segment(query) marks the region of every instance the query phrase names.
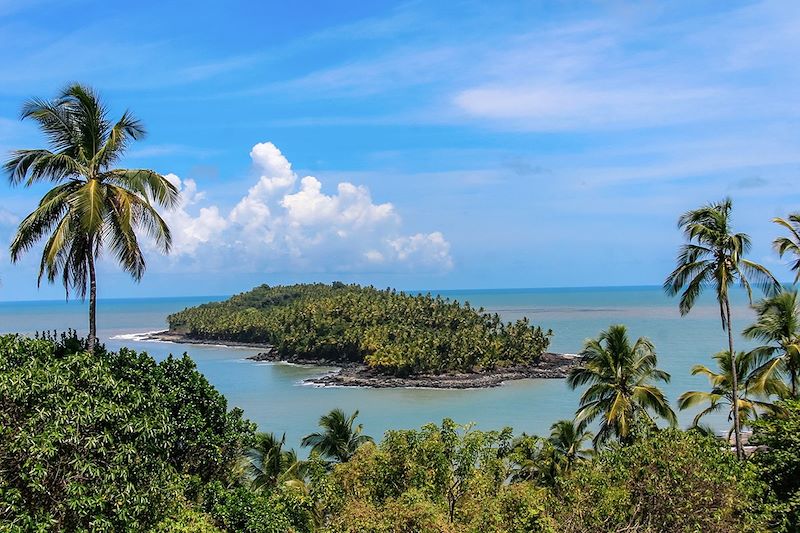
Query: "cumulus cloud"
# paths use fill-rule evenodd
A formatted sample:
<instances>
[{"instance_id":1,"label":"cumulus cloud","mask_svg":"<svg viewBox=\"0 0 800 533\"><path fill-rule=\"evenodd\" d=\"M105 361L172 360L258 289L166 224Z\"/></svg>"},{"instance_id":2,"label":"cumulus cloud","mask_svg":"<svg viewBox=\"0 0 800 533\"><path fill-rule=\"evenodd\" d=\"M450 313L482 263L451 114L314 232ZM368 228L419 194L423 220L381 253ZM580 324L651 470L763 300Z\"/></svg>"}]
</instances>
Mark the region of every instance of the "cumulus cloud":
<instances>
[{"instance_id":1,"label":"cumulus cloud","mask_svg":"<svg viewBox=\"0 0 800 533\"><path fill-rule=\"evenodd\" d=\"M274 144L268 142L255 145L249 155L260 177L226 214L219 206L207 204L195 181L168 174L167 178L182 191L181 205L163 215L173 231L173 248L170 261L193 261L207 269L215 267L238 270L358 271L378 269L382 271L405 270L440 271L450 269L453 265L448 242L441 232L403 234L402 220L392 203L376 203L367 188L347 182L338 183L333 192L328 192L320 180L312 176L298 177L290 163Z\"/></svg>"}]
</instances>

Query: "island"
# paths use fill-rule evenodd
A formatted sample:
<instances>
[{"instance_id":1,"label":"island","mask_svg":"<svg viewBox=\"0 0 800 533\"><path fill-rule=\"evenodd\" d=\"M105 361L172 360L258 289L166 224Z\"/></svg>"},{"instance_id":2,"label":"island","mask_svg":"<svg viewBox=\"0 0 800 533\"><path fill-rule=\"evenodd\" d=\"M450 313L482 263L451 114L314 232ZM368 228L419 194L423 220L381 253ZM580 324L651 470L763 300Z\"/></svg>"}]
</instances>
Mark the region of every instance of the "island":
<instances>
[{"instance_id":1,"label":"island","mask_svg":"<svg viewBox=\"0 0 800 533\"><path fill-rule=\"evenodd\" d=\"M457 301L435 296L336 282L282 286L262 285L224 301L205 303L167 316L169 330L152 335L155 339L186 342L242 345L261 349L255 360L320 365L336 367L335 371L307 380L311 384L330 386L469 388L496 386L508 380L528 378L563 378L579 359L575 355L548 353L552 332L531 324L527 318L506 323L496 314Z\"/></svg>"}]
</instances>

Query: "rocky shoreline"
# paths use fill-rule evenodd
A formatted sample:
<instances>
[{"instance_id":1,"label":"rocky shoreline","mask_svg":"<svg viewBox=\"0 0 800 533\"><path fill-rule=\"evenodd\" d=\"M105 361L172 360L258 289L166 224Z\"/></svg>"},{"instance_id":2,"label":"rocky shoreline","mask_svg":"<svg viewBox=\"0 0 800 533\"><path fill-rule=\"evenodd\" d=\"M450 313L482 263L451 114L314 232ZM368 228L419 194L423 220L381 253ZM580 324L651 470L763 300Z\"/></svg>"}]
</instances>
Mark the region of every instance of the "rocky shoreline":
<instances>
[{"instance_id":1,"label":"rocky shoreline","mask_svg":"<svg viewBox=\"0 0 800 533\"><path fill-rule=\"evenodd\" d=\"M436 388L459 389L496 387L508 381L535 378L554 379L565 378L571 368L577 365L580 358L573 354L544 353L537 364L502 368L490 371L438 374L422 374L406 377L400 377L383 374L360 363L344 363L340 361L317 360L311 361L294 357L287 358L279 356L272 346L263 344L244 343L229 341L217 341L192 339L176 332L165 331L150 334L146 339L170 342L257 348L263 351L247 358L254 361L280 362L305 365L337 367L335 371L319 376L305 379L302 383L317 386L333 386L383 388Z\"/></svg>"},{"instance_id":2,"label":"rocky shoreline","mask_svg":"<svg viewBox=\"0 0 800 533\"><path fill-rule=\"evenodd\" d=\"M508 381L533 378L555 379L566 377L570 369L576 365L579 359L577 356L547 353L534 365L510 367L483 372L436 374L420 374L408 377L387 376L363 365L341 368L341 370L318 377L306 379L305 383L321 386L339 386L381 388L431 388L454 389L486 388L500 386Z\"/></svg>"}]
</instances>

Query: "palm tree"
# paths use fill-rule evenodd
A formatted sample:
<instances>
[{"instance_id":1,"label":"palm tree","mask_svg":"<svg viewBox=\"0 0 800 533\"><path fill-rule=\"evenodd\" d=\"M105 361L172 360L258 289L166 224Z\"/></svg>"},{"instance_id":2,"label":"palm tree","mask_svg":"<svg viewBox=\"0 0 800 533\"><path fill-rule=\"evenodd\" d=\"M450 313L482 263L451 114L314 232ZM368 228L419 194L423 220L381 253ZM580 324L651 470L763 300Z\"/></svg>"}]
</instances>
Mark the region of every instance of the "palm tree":
<instances>
[{"instance_id":1,"label":"palm tree","mask_svg":"<svg viewBox=\"0 0 800 533\"><path fill-rule=\"evenodd\" d=\"M774 296L763 300L754 306L757 316L757 321L744 330L743 335L748 338L757 339L771 343L756 349L766 360L758 371L763 375L770 375L774 373L784 373L788 376L790 384L790 393L793 398L798 398L798 385L800 385L800 303L797 292L793 291L783 291Z\"/></svg>"},{"instance_id":2,"label":"palm tree","mask_svg":"<svg viewBox=\"0 0 800 533\"><path fill-rule=\"evenodd\" d=\"M773 222L782 226L790 232L790 237L782 237L776 238L773 242L773 246L781 258L787 253L791 253L795 258L791 266L792 270L796 271L794 283L797 283L800 279L800 213L789 214L788 220L781 218L774 218Z\"/></svg>"},{"instance_id":3,"label":"palm tree","mask_svg":"<svg viewBox=\"0 0 800 533\"><path fill-rule=\"evenodd\" d=\"M705 287L713 287L719 304L722 329L727 331L729 354L734 354L729 291L730 286L738 282L747 292L749 300L752 304L752 292L749 278L758 284L766 294L772 294L781 286L765 267L744 258L751 246L750 238L744 233L733 233L731 226L732 201L727 198L721 202L709 204L700 208L686 212L679 218L678 226L683 232L688 242L681 247L677 260L677 267L667 278L664 284L665 291L672 297L682 291L679 305L680 315L686 315L692 308L697 298ZM739 424L740 416L734 415L734 431L738 458L744 458ZM738 379L734 372L732 384L733 411L738 412Z\"/></svg>"},{"instance_id":4,"label":"palm tree","mask_svg":"<svg viewBox=\"0 0 800 533\"><path fill-rule=\"evenodd\" d=\"M763 364L762 357L755 351L747 353L739 352L736 357L736 381L741 384L736 401L733 390L732 358L728 352L723 351L713 355L719 370L715 372L703 365L695 365L692 370L692 375L706 375L712 387L711 392L699 391L687 391L678 398L679 409L684 410L698 405L709 404L706 408L700 411L694 418L693 425L698 426L701 419L708 414L720 411L724 406L728 406L728 420L732 422L738 413L740 427L752 418L758 418L759 412L772 412L776 407L767 400L772 395L785 393L786 389L781 379L774 375L767 375L758 372ZM735 412L733 405L738 405L739 409Z\"/></svg>"},{"instance_id":5,"label":"palm tree","mask_svg":"<svg viewBox=\"0 0 800 533\"><path fill-rule=\"evenodd\" d=\"M669 374L657 368L657 356L653 345L647 338L640 338L631 346L625 325L614 325L601 333L598 338L587 341L581 354L582 358L581 365L572 369L566 381L572 389L588 384L588 388L581 397L580 406L576 414L576 423L588 423L601 416L600 429L593 440L595 447L615 435L623 444L632 441L632 427L640 417L652 424L651 412L665 419L673 426L676 422L676 417L662 391L651 382L658 381L669 383Z\"/></svg>"},{"instance_id":6,"label":"palm tree","mask_svg":"<svg viewBox=\"0 0 800 533\"><path fill-rule=\"evenodd\" d=\"M165 253L170 250L171 240L169 229L152 204L169 207L177 204L179 191L162 176L150 170L115 169L128 144L143 137L145 133L142 124L127 111L113 125L108 118L108 110L90 88L75 84L68 87L53 101L33 99L24 104L20 118L34 120L45 135L50 145L49 149L15 150L4 166L12 185L31 186L40 182L51 182L56 185L44 195L37 208L21 222L10 248L12 261L16 262L39 241L49 235L43 249L38 281L45 277L52 283L60 276L68 297L73 289L84 299L89 291L89 349L93 350L96 339L96 261L107 246L119 264L138 281L144 273L145 263L135 230L143 229Z\"/></svg>"},{"instance_id":7,"label":"palm tree","mask_svg":"<svg viewBox=\"0 0 800 533\"><path fill-rule=\"evenodd\" d=\"M279 439L272 433L258 433L254 446L246 452L247 466L247 473L254 489L258 490L275 488L280 482L289 484L302 481L302 462L298 460L295 450L284 450L285 440L285 434Z\"/></svg>"},{"instance_id":8,"label":"palm tree","mask_svg":"<svg viewBox=\"0 0 800 533\"><path fill-rule=\"evenodd\" d=\"M592 450L585 448L583 444L592 439L592 433L586 429L586 424L582 423L578 423L573 420L559 420L551 426L551 434L548 440L553 447L555 457L559 465L561 471L568 471L576 463L588 458L592 456Z\"/></svg>"},{"instance_id":9,"label":"palm tree","mask_svg":"<svg viewBox=\"0 0 800 533\"><path fill-rule=\"evenodd\" d=\"M311 446L312 451L329 460L336 462L347 462L355 453L360 446L368 442L373 442L372 437L362 434L364 425L360 424L354 428L354 422L359 413L358 409L348 417L342 410L337 408L322 416L319 421L319 425L324 431L310 434L303 438L301 443L302 447Z\"/></svg>"}]
</instances>

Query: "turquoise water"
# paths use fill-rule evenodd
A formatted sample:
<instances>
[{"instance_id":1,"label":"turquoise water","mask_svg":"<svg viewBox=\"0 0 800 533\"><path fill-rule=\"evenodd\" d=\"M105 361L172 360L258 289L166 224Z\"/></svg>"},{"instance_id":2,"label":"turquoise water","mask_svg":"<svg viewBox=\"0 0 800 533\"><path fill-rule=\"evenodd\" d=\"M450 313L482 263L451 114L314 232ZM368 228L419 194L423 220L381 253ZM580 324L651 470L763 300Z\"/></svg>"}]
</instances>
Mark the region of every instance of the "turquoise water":
<instances>
[{"instance_id":1,"label":"turquoise water","mask_svg":"<svg viewBox=\"0 0 800 533\"><path fill-rule=\"evenodd\" d=\"M319 388L299 385L302 379L328 370L321 367L300 367L282 364L257 363L244 359L258 351L251 349L138 341L133 334L164 329L167 314L219 297L181 298L106 300L98 302L98 333L109 348L127 347L148 352L158 360L170 354L188 352L208 379L227 397L231 405L239 406L262 430L286 433L287 441L295 446L304 435L314 431L318 417L336 406L348 411L358 409L367 433L377 437L390 428L408 428L449 417L459 422L476 422L479 428L490 429L512 426L516 432L547 433L553 421L573 416L580 392L570 390L562 380L519 380L497 388L466 390ZM443 296L481 306L510 320L526 316L536 323L553 330L552 351L577 353L585 340L611 324L626 323L633 337L647 336L656 344L661 368L673 374L671 383L663 387L673 404L680 393L692 389L707 389L706 380L689 375L691 367L696 363L711 364L710 356L725 347L726 338L720 326L718 309L713 298L703 298L688 317L679 317L676 300L668 298L656 287L442 291ZM44 329L85 329L86 305L79 302L47 301L43 302L0 302L0 332L32 333ZM733 303L735 331L741 330L753 316L743 293L735 293ZM719 430L727 425L723 417L707 420ZM679 413L681 425L688 425L694 413ZM741 349L751 345L740 340Z\"/></svg>"}]
</instances>

